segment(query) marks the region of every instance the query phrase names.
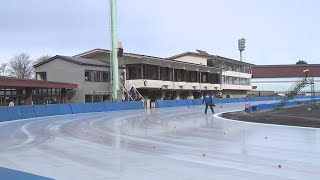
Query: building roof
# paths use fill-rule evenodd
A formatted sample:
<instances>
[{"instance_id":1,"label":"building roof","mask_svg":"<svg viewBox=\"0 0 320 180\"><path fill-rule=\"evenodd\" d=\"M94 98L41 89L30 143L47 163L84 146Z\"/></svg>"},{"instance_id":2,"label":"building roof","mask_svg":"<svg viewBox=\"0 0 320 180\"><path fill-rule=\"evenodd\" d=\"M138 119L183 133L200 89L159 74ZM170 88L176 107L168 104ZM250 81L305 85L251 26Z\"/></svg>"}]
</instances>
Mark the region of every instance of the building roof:
<instances>
[{"instance_id":1,"label":"building roof","mask_svg":"<svg viewBox=\"0 0 320 180\"><path fill-rule=\"evenodd\" d=\"M70 89L77 88L78 85L74 84L57 82L48 81L44 81L28 79L14 78L12 77L0 76L0 87L8 87L13 88L22 87L27 88L25 87L34 88L63 88Z\"/></svg>"},{"instance_id":2,"label":"building roof","mask_svg":"<svg viewBox=\"0 0 320 180\"><path fill-rule=\"evenodd\" d=\"M167 58L163 58L154 56L144 55L133 53L123 53L124 58L125 57L140 58L144 58L150 60L162 60L160 61L175 63L187 65L193 65L199 67L203 67L213 69L218 69L214 67L205 66L207 65L202 65L194 63L185 62L179 61L173 59ZM80 57L87 57L91 55L93 55L99 53L110 53L110 50L102 49L97 48L74 56L75 57L79 58Z\"/></svg>"},{"instance_id":3,"label":"building roof","mask_svg":"<svg viewBox=\"0 0 320 180\"><path fill-rule=\"evenodd\" d=\"M38 67L49 62L53 60L58 59L64 60L69 62L81 65L96 66L100 66L109 67L109 63L102 61L94 59L89 59L77 57L71 57L58 55L56 56L55 56L39 63L35 65L34 66L34 67Z\"/></svg>"},{"instance_id":4,"label":"building roof","mask_svg":"<svg viewBox=\"0 0 320 180\"><path fill-rule=\"evenodd\" d=\"M250 63L244 62L243 62L229 58L216 55L211 55L204 51L198 50L197 51L199 52L186 52L176 55L166 58L169 59L176 59L185 56L193 56L206 58L211 59L218 60L226 62L238 64L245 65L251 65L249 66L255 65Z\"/></svg>"},{"instance_id":5,"label":"building roof","mask_svg":"<svg viewBox=\"0 0 320 180\"><path fill-rule=\"evenodd\" d=\"M301 64L297 65L261 65L253 66L252 69L253 78L275 78L294 77L301 77L305 76L305 74L302 70L308 69L310 70L308 74L311 76L316 77L320 77L320 64Z\"/></svg>"}]
</instances>

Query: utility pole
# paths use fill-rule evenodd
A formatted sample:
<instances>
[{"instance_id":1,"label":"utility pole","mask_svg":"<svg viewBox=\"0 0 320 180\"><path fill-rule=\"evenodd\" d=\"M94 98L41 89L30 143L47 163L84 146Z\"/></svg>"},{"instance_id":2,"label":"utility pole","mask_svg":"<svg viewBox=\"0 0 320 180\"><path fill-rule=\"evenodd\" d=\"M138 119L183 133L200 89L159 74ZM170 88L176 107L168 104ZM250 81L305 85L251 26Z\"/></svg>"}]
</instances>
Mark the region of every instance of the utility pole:
<instances>
[{"instance_id":1,"label":"utility pole","mask_svg":"<svg viewBox=\"0 0 320 180\"><path fill-rule=\"evenodd\" d=\"M116 0L110 0L110 4L111 18L110 16L111 22L111 57L110 61L112 82L112 100L115 101L119 101L119 94L120 89L119 84L119 76L118 57L118 47L117 28L117 9Z\"/></svg>"},{"instance_id":2,"label":"utility pole","mask_svg":"<svg viewBox=\"0 0 320 180\"><path fill-rule=\"evenodd\" d=\"M245 44L245 40L246 42L245 38L242 38L238 40L238 48L240 52L240 59L241 63L243 59L242 56L242 52L245 51L245 46L246 48Z\"/></svg>"}]
</instances>

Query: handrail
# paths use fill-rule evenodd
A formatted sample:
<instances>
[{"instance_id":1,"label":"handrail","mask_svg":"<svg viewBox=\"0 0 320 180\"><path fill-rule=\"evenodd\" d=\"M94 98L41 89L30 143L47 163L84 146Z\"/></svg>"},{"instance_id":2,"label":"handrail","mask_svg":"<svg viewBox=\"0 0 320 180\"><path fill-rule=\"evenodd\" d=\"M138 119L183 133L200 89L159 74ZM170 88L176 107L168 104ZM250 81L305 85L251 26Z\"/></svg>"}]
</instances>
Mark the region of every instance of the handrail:
<instances>
[{"instance_id":1,"label":"handrail","mask_svg":"<svg viewBox=\"0 0 320 180\"><path fill-rule=\"evenodd\" d=\"M128 95L131 99L133 102L134 100L130 94L124 86L119 82L120 85Z\"/></svg>"}]
</instances>

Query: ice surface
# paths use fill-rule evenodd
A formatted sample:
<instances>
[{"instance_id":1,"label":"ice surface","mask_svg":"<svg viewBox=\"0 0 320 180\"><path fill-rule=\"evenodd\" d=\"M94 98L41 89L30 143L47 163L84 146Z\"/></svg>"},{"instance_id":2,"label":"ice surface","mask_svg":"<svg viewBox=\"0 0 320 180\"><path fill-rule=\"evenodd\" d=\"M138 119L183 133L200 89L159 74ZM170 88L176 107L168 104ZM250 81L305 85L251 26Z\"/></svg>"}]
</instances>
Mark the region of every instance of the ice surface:
<instances>
[{"instance_id":1,"label":"ice surface","mask_svg":"<svg viewBox=\"0 0 320 180\"><path fill-rule=\"evenodd\" d=\"M320 129L292 127L241 122L228 120L213 116L208 111L208 115L204 115L204 106L197 106L193 107L169 108L150 110L140 110L60 116L0 123L0 166L56 179L76 180L83 179L87 180L96 179L149 179L221 179L225 180L246 179L320 179ZM233 103L215 107L215 113L239 110L244 109L244 103Z\"/></svg>"}]
</instances>

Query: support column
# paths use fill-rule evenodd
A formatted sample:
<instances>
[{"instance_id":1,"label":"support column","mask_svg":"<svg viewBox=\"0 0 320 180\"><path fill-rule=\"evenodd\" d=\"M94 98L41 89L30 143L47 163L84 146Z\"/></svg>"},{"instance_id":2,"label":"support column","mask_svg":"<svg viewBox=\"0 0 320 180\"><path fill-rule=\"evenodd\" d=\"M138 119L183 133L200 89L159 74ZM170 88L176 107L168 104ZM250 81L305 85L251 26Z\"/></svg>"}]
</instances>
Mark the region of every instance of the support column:
<instances>
[{"instance_id":1,"label":"support column","mask_svg":"<svg viewBox=\"0 0 320 180\"><path fill-rule=\"evenodd\" d=\"M176 99L179 100L180 98L180 91L176 91Z\"/></svg>"},{"instance_id":2,"label":"support column","mask_svg":"<svg viewBox=\"0 0 320 180\"><path fill-rule=\"evenodd\" d=\"M67 92L65 88L64 88L60 90L62 91L61 92L62 104L67 104L68 102L67 96Z\"/></svg>"},{"instance_id":3,"label":"support column","mask_svg":"<svg viewBox=\"0 0 320 180\"><path fill-rule=\"evenodd\" d=\"M165 96L165 92L162 88L161 93L161 98L160 96L161 100L163 100Z\"/></svg>"},{"instance_id":4,"label":"support column","mask_svg":"<svg viewBox=\"0 0 320 180\"><path fill-rule=\"evenodd\" d=\"M31 88L26 88L26 105L32 105L33 104L32 101L33 97L32 90Z\"/></svg>"},{"instance_id":5,"label":"support column","mask_svg":"<svg viewBox=\"0 0 320 180\"><path fill-rule=\"evenodd\" d=\"M112 42L111 53L111 65L112 73L113 101L120 101L120 95L119 97L120 92L119 77L118 56L118 46L117 27L117 13L116 8L117 10L116 1L117 0L110 0L111 20L111 31L112 39L111 37Z\"/></svg>"},{"instance_id":6,"label":"support column","mask_svg":"<svg viewBox=\"0 0 320 180\"><path fill-rule=\"evenodd\" d=\"M192 91L188 91L188 99L194 99L193 92Z\"/></svg>"}]
</instances>

